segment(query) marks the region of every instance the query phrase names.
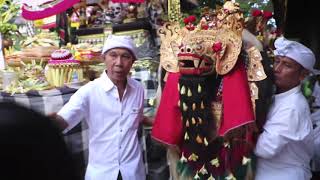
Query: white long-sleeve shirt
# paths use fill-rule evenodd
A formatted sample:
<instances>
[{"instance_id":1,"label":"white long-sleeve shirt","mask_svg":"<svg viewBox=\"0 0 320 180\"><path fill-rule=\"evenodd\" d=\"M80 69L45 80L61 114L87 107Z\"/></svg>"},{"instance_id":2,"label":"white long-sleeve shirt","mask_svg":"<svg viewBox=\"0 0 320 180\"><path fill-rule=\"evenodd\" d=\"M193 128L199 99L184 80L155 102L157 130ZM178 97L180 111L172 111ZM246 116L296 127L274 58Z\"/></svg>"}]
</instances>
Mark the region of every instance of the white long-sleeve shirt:
<instances>
[{"instance_id":1,"label":"white long-sleeve shirt","mask_svg":"<svg viewBox=\"0 0 320 180\"><path fill-rule=\"evenodd\" d=\"M138 82L128 77L126 89L123 96L122 101L120 101L117 88L104 72L100 78L88 83L82 87L71 97L69 101L57 114L61 116L66 120L69 125L68 129L70 129L80 122L84 116L88 124L89 148L89 158L85 178L87 180L116 180L120 170L123 180L142 180L146 179L144 165L142 159L142 151L138 139L137 131L140 121L142 120L144 92L142 85Z\"/></svg>"},{"instance_id":2,"label":"white long-sleeve shirt","mask_svg":"<svg viewBox=\"0 0 320 180\"><path fill-rule=\"evenodd\" d=\"M313 134L312 123L310 117L310 112L308 104L300 89L302 87L298 86L288 91L274 96L274 102L269 111L263 133L259 136L255 150L255 154L258 156L257 165L256 180L308 180L311 178L310 165L310 160L313 154Z\"/></svg>"}]
</instances>

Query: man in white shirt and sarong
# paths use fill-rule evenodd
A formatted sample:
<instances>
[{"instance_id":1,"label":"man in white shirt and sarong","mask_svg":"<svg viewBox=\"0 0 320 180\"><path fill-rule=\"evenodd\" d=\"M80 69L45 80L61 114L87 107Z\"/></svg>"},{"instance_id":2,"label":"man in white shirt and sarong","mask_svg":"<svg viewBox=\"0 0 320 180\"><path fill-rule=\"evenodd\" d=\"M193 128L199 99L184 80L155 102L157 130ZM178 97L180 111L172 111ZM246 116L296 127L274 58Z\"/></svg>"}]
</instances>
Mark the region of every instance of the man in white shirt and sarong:
<instances>
[{"instance_id":1,"label":"man in white shirt and sarong","mask_svg":"<svg viewBox=\"0 0 320 180\"><path fill-rule=\"evenodd\" d=\"M81 87L70 99L68 103L58 112L55 118L60 128L66 131L72 128L80 122L83 118L87 121L89 133L89 154L88 165L86 171L85 180L143 180L146 178L144 165L142 158L142 150L138 140L138 132L139 123L143 121L143 111L144 91L143 86L139 82L128 77L128 75L133 63L137 58L136 48L132 39L125 36L118 36L110 35L106 41L102 52L106 66L106 70L102 73L101 77L94 80Z\"/></svg>"},{"instance_id":2,"label":"man in white shirt and sarong","mask_svg":"<svg viewBox=\"0 0 320 180\"><path fill-rule=\"evenodd\" d=\"M301 91L301 83L306 76L310 73L318 74L318 71L313 68L316 60L312 51L305 46L297 42L288 40L283 37L281 37L275 41L275 46L276 50L274 51L275 57L273 68L274 74L274 82L276 86L276 93L274 97L274 101L268 113L266 122L256 144L255 153L257 157L257 163L256 180L307 180L311 179L310 161L313 155L314 150L313 139L313 129L310 114L309 106Z\"/></svg>"}]
</instances>

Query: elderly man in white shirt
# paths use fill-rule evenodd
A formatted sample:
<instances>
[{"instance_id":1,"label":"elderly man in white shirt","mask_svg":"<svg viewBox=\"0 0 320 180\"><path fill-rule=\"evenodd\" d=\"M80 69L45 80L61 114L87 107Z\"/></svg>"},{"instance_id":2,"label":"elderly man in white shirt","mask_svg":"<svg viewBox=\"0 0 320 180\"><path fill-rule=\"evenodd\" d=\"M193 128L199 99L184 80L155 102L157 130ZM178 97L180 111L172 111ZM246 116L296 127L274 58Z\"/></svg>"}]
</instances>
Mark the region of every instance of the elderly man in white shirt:
<instances>
[{"instance_id":1,"label":"elderly man in white shirt","mask_svg":"<svg viewBox=\"0 0 320 180\"><path fill-rule=\"evenodd\" d=\"M139 145L137 132L139 124L143 119L143 108L144 90L142 85L138 82L128 77L129 72L135 59L137 59L135 46L131 38L124 36L117 36L109 35L102 52L105 58L106 70L102 73L101 77L94 80L81 87L70 99L68 103L59 111L55 118L61 129L70 129L80 122L83 117L87 121L89 133L89 158L85 178L87 180L143 180L146 178L144 165L142 159L142 150Z\"/></svg>"},{"instance_id":2,"label":"elderly man in white shirt","mask_svg":"<svg viewBox=\"0 0 320 180\"><path fill-rule=\"evenodd\" d=\"M256 145L255 152L257 159L257 169L255 179L258 180L307 180L311 179L310 162L314 150L313 141L313 132L309 106L300 89L300 84L309 73L319 73L313 67L315 63L315 57L311 50L297 42L288 40L283 37L281 37L275 41L275 57L273 69L275 78L274 82L276 86L276 94L274 97L274 101L267 116L267 120L263 128L263 131L259 137Z\"/></svg>"}]
</instances>

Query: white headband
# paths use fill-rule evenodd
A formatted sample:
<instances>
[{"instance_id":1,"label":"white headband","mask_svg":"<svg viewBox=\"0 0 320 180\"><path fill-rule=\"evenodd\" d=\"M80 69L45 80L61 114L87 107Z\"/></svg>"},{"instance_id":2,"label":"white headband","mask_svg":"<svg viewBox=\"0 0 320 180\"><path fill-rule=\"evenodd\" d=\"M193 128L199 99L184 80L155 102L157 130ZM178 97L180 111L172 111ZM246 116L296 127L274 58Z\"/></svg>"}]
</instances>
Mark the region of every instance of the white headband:
<instances>
[{"instance_id":1,"label":"white headband","mask_svg":"<svg viewBox=\"0 0 320 180\"><path fill-rule=\"evenodd\" d=\"M131 37L127 36L123 36L109 35L107 39L104 44L103 51L102 49L102 54L103 54L111 49L118 48L123 48L127 49L131 52L135 59L136 61L137 57L137 49L134 43L134 42Z\"/></svg>"},{"instance_id":2,"label":"white headband","mask_svg":"<svg viewBox=\"0 0 320 180\"><path fill-rule=\"evenodd\" d=\"M288 57L292 59L314 74L320 74L320 71L313 68L315 64L316 61L314 53L308 48L300 43L293 41L288 40L283 37L281 37L276 40L274 44L276 49L273 53L277 56L284 56Z\"/></svg>"}]
</instances>

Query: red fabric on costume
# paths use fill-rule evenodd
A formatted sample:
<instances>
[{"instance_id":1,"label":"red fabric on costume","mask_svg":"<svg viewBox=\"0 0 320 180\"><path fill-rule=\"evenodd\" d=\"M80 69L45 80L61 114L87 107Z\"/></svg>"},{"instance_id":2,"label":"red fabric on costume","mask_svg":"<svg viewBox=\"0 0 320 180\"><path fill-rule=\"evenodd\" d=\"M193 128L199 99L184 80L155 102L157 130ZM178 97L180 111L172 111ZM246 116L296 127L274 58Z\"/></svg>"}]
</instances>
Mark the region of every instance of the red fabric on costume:
<instances>
[{"instance_id":1,"label":"red fabric on costume","mask_svg":"<svg viewBox=\"0 0 320 180\"><path fill-rule=\"evenodd\" d=\"M245 69L244 64L240 59L234 67L228 74L224 75L223 80L222 100L223 102L223 118L221 121L221 125L219 131L219 136L223 136L229 131L236 128L249 123L254 122L254 114L251 102L251 99L247 76Z\"/></svg>"},{"instance_id":2,"label":"red fabric on costume","mask_svg":"<svg viewBox=\"0 0 320 180\"><path fill-rule=\"evenodd\" d=\"M152 137L156 140L162 143L170 145L179 145L182 138L182 132L183 128L182 124L180 108L178 106L178 102L180 97L178 89L178 85L180 76L180 73L169 73L163 92L161 98L160 104L158 108L152 130Z\"/></svg>"}]
</instances>

